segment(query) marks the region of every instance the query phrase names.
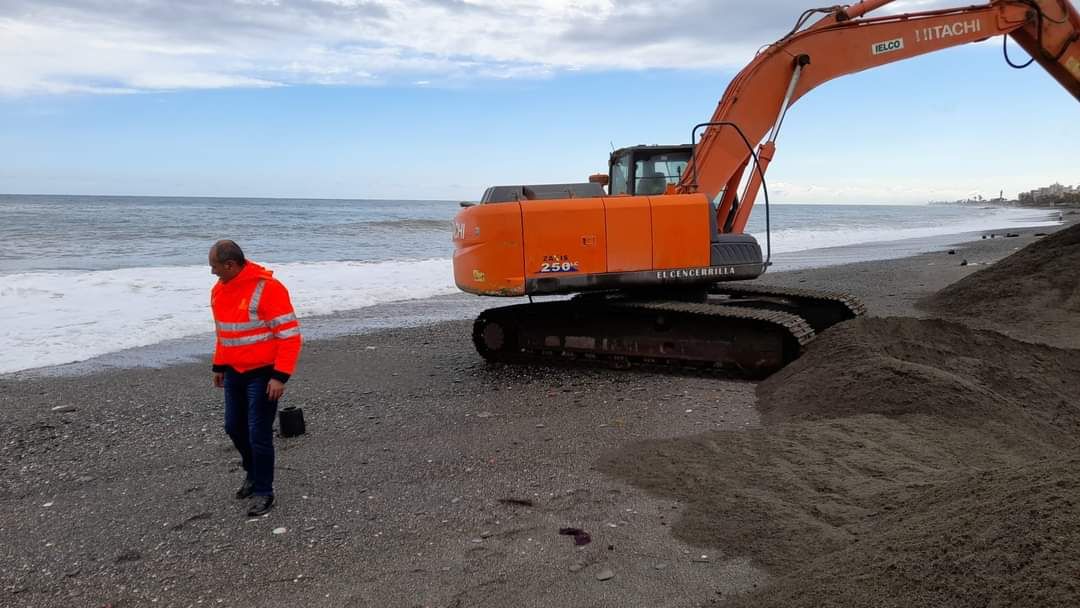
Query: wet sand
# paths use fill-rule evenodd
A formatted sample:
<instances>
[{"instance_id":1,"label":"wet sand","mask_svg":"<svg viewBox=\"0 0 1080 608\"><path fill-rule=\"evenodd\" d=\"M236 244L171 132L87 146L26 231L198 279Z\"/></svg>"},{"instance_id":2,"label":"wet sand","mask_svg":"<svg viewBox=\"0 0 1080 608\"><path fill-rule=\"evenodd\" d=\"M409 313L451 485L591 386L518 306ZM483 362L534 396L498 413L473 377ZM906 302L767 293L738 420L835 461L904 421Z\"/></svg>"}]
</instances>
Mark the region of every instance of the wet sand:
<instances>
[{"instance_id":1,"label":"wet sand","mask_svg":"<svg viewBox=\"0 0 1080 608\"><path fill-rule=\"evenodd\" d=\"M656 441L763 429L755 384L719 378L592 369L502 367L484 364L471 348L468 320L309 342L284 403L304 407L309 434L278 441L277 506L269 516L249 521L232 494L242 477L237 457L221 429L221 394L210 386L206 361L154 369L120 369L87 375L0 378L0 409L6 417L0 436L0 606L700 606L732 601L753 603L763 591L781 589L792 562L728 543L723 536L687 537L687 518L703 511L684 495L666 495L610 468L611 459ZM928 317L915 303L1031 242L1039 230L1023 230L1018 238L981 240L958 245L956 252L767 275L762 282L851 292L864 299L872 316ZM583 528L592 541L580 547L559 528Z\"/></svg>"}]
</instances>

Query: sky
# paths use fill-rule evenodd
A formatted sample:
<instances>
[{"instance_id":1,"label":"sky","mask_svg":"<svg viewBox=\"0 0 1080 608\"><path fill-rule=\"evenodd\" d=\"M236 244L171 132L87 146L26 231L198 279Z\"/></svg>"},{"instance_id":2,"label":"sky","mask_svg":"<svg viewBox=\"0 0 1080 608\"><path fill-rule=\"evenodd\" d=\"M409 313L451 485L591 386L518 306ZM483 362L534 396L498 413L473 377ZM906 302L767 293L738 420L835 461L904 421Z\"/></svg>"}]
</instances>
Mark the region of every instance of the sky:
<instances>
[{"instance_id":1,"label":"sky","mask_svg":"<svg viewBox=\"0 0 1080 608\"><path fill-rule=\"evenodd\" d=\"M731 78L765 45L788 33L801 11L817 5L806 1L632 0L1 0L0 19L0 193L476 200L491 185L583 181L590 173L605 172L612 146L686 143L692 125L709 119ZM1055 182L1079 184L1080 121L1076 101L1036 64L1022 71L1007 67L998 38L839 78L809 93L788 112L767 177L774 202L859 203L910 203L1015 194ZM967 5L970 1L898 0L885 13ZM1027 58L1021 49L1010 44L1013 61Z\"/></svg>"}]
</instances>

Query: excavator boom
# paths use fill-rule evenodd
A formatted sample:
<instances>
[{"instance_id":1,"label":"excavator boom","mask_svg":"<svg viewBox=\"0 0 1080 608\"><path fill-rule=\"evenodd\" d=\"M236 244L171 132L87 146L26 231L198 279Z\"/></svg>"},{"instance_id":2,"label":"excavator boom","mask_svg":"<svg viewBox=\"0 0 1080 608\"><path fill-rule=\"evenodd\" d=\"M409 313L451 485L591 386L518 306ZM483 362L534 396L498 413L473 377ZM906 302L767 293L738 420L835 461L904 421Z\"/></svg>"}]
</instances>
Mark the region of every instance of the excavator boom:
<instances>
[{"instance_id":1,"label":"excavator boom","mask_svg":"<svg viewBox=\"0 0 1080 608\"><path fill-rule=\"evenodd\" d=\"M695 151L691 163L676 190L681 193L703 193L710 201L723 194L718 216L722 232L743 233L761 182L775 151L775 142L787 108L811 90L834 78L1003 34L1013 38L1070 93L1080 101L1080 15L1067 0L996 0L986 5L870 18L865 15L893 0L871 0L831 12L811 26L793 32L763 50L731 81ZM741 197L736 195L747 171L751 171ZM753 156L746 144L762 142Z\"/></svg>"}]
</instances>

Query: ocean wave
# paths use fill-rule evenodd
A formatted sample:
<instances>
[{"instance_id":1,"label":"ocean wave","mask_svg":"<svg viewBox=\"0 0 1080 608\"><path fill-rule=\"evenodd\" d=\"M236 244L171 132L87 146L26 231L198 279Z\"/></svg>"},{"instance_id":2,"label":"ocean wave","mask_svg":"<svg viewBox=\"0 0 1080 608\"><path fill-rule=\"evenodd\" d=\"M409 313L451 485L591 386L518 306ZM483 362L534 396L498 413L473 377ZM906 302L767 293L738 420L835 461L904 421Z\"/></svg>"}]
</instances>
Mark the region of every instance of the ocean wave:
<instances>
[{"instance_id":1,"label":"ocean wave","mask_svg":"<svg viewBox=\"0 0 1080 608\"><path fill-rule=\"evenodd\" d=\"M842 228L816 229L783 228L772 230L771 244L773 253L786 253L834 247L893 241L986 231L1000 231L1014 228L1059 225L1056 214L1040 210L998 208L989 214L930 225L900 226L883 224L851 225ZM753 233L764 248L766 241L766 234L762 231Z\"/></svg>"},{"instance_id":2,"label":"ocean wave","mask_svg":"<svg viewBox=\"0 0 1080 608\"><path fill-rule=\"evenodd\" d=\"M433 231L444 231L449 233L451 228L451 221L448 219L428 219L406 218L404 219L378 220L364 223L366 225L375 228L394 230Z\"/></svg>"},{"instance_id":3,"label":"ocean wave","mask_svg":"<svg viewBox=\"0 0 1080 608\"><path fill-rule=\"evenodd\" d=\"M213 328L208 305L210 290L215 280L206 266L128 268L98 271L61 271L12 273L4 276L4 288L0 295L0 309L5 310L5 348L0 351L0 373L73 362L108 353L211 332ZM389 302L426 298L456 292L449 258L406 261L288 263L270 266L288 288L300 318L362 308Z\"/></svg>"},{"instance_id":4,"label":"ocean wave","mask_svg":"<svg viewBox=\"0 0 1080 608\"><path fill-rule=\"evenodd\" d=\"M347 235L361 235L370 233L389 234L396 232L406 232L410 233L425 232L434 232L445 233L448 241L451 230L451 219L409 218L397 218L393 219L386 219L340 222L319 227L320 234L340 236Z\"/></svg>"}]
</instances>

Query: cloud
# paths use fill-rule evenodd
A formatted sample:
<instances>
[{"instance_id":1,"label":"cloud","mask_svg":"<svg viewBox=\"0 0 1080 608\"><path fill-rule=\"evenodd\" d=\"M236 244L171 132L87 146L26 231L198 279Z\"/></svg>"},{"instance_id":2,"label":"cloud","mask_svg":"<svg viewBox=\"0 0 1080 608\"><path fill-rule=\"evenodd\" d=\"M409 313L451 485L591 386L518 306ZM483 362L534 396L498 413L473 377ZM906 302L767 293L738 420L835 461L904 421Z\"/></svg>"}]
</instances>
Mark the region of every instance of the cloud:
<instances>
[{"instance_id":1,"label":"cloud","mask_svg":"<svg viewBox=\"0 0 1080 608\"><path fill-rule=\"evenodd\" d=\"M575 0L211 0L7 0L0 5L0 94L127 93L143 91L309 84L358 85L389 83L442 85L475 79L544 78L561 71L675 68L736 68L747 62L756 49L786 33L805 8L805 0L780 0L752 5L728 0ZM936 0L899 0L893 9L924 10L950 4Z\"/></svg>"}]
</instances>

